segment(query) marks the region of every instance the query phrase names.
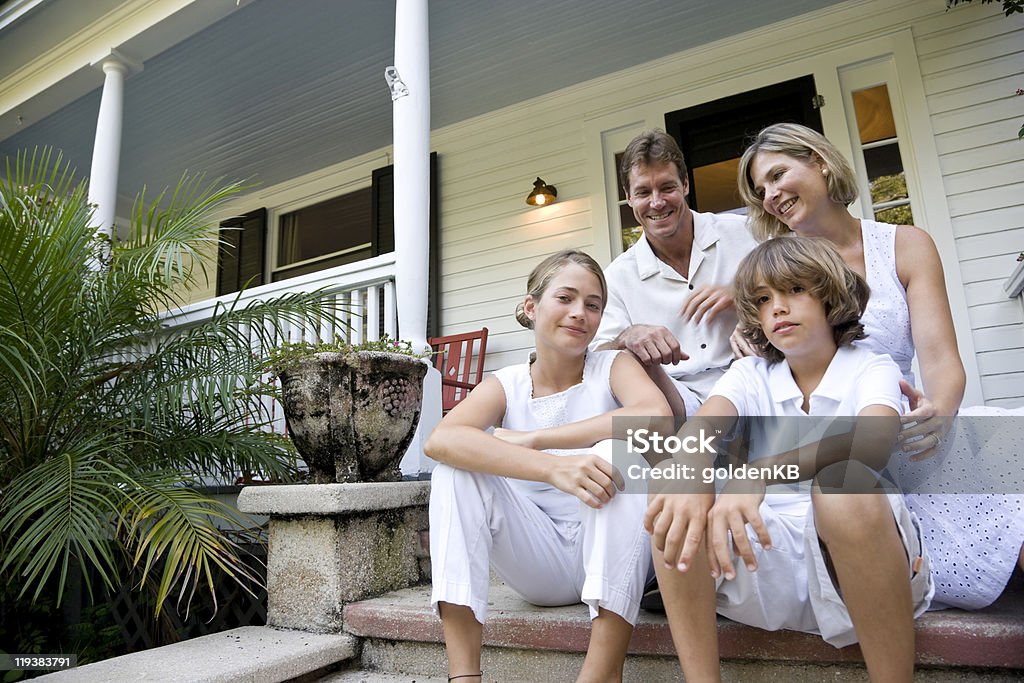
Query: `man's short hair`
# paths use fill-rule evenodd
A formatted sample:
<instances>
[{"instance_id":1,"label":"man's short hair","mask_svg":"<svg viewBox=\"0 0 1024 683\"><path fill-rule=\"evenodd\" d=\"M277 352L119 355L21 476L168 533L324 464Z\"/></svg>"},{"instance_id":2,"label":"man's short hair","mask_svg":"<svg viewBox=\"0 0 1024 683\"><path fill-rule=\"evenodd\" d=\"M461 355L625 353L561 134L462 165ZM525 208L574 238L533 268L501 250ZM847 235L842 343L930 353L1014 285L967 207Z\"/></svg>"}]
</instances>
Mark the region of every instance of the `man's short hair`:
<instances>
[{"instance_id":1,"label":"man's short hair","mask_svg":"<svg viewBox=\"0 0 1024 683\"><path fill-rule=\"evenodd\" d=\"M734 300L742 334L757 350L760 355L772 363L780 362L785 356L768 341L759 321L758 289L766 286L783 292L796 285L802 286L823 305L836 345L840 347L866 337L860 318L867 304L870 292L867 282L847 265L831 243L827 239L788 235L763 242L747 255L739 265L735 279Z\"/></svg>"},{"instance_id":2,"label":"man's short hair","mask_svg":"<svg viewBox=\"0 0 1024 683\"><path fill-rule=\"evenodd\" d=\"M687 170L683 154L674 138L662 130L658 129L652 129L637 135L627 146L623 154L619 170L620 182L627 196L630 196L629 177L631 169L636 166L650 166L674 163L678 170L680 179L685 185Z\"/></svg>"}]
</instances>

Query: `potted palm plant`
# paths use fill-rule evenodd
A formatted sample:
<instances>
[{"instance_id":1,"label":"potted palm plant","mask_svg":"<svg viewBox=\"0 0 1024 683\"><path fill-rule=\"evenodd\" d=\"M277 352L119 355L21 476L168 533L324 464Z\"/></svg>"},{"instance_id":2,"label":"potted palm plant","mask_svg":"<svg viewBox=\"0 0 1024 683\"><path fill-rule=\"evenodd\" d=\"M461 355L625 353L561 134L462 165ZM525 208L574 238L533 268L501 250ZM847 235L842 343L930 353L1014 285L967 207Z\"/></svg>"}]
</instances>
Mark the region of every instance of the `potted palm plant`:
<instances>
[{"instance_id":1,"label":"potted palm plant","mask_svg":"<svg viewBox=\"0 0 1024 683\"><path fill-rule=\"evenodd\" d=\"M219 240L217 219L241 185L206 183L199 177L185 177L177 188L148 202L141 196L124 239L97 237L85 183L54 153L41 150L9 159L6 176L0 179L0 390L0 582L17 587L15 600L59 602L75 572L109 590L125 585L152 595L157 614L173 592L186 605L203 585L213 594L219 570L244 583L259 579L242 561L237 544L223 531L225 518L243 528L254 523L202 490L210 476L230 477L244 469L286 481L299 473L289 440L267 432L257 384L282 327L337 319L337 305L317 292L291 294L246 305L221 305L206 322L168 328L166 315L182 306L182 294L201 270L202 254ZM259 338L238 334L240 328L250 328Z\"/></svg>"},{"instance_id":2,"label":"potted palm plant","mask_svg":"<svg viewBox=\"0 0 1024 683\"><path fill-rule=\"evenodd\" d=\"M353 344L337 339L331 342L285 344L275 352L272 364L281 381L281 399L290 435L299 454L309 466L315 483L346 483L362 481L396 481L400 479L399 461L410 443L419 421L422 401L422 381L428 368L408 342L391 340L385 335L382 339Z\"/></svg>"}]
</instances>

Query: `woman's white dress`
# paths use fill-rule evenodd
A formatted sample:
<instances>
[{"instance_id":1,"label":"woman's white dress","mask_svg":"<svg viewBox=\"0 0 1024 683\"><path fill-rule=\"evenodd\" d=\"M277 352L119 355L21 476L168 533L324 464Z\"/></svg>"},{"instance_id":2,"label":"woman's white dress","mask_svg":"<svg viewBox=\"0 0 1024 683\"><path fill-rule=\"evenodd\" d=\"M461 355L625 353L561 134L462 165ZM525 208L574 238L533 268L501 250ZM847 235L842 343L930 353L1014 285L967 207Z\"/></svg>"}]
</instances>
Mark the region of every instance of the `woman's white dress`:
<instances>
[{"instance_id":1,"label":"woman's white dress","mask_svg":"<svg viewBox=\"0 0 1024 683\"><path fill-rule=\"evenodd\" d=\"M957 607L973 610L987 606L1002 593L1015 566L1024 538L1024 490L1020 486L1024 464L1024 408L1008 410L994 407L961 408L955 428L947 434L941 452L929 460L916 463L898 455L890 462L890 474L906 493L907 506L919 517L932 564L936 592L931 608ZM896 226L865 219L861 221L866 275L872 292L862 321L869 336L856 344L891 356L911 384L915 383L911 367L914 351L906 292L897 276L895 254Z\"/></svg>"}]
</instances>

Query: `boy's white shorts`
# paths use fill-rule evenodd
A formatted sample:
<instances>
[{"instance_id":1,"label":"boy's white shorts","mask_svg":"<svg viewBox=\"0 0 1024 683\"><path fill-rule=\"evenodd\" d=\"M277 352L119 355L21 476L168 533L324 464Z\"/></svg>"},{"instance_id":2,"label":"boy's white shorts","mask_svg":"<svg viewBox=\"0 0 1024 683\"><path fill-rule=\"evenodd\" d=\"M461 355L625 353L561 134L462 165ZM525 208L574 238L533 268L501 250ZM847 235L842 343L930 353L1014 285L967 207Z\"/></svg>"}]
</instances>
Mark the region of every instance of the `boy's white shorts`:
<instances>
[{"instance_id":1,"label":"boy's white shorts","mask_svg":"<svg viewBox=\"0 0 1024 683\"><path fill-rule=\"evenodd\" d=\"M772 549L765 552L749 524L746 530L757 561L757 571L751 572L735 557L736 577L728 582L721 577L717 581L717 609L719 614L738 622L767 630L785 629L820 634L825 641L838 648L857 643L857 638L849 613L830 576L814 524L813 508L809 496L798 494L768 495L759 510L772 541ZM915 618L927 610L934 592L927 549L923 546L920 526L916 516L906 506L900 493L858 495L886 495L906 551Z\"/></svg>"}]
</instances>

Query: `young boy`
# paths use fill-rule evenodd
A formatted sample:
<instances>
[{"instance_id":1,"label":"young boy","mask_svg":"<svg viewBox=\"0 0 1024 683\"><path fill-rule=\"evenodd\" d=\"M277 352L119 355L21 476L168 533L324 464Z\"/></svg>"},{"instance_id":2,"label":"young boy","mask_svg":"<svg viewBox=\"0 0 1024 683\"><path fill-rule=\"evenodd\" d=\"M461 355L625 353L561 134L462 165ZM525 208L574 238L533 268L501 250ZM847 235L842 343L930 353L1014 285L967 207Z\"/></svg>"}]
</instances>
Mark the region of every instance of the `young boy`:
<instances>
[{"instance_id":1,"label":"young boy","mask_svg":"<svg viewBox=\"0 0 1024 683\"><path fill-rule=\"evenodd\" d=\"M763 242L742 261L736 278L735 301L743 335L764 356L738 359L720 380L685 431L730 430L741 416L753 416L750 440L752 452L773 453L772 443L802 418L821 426L823 416L856 416L856 428L843 434L812 438L813 443L762 459L752 454L746 464L732 468L732 476L718 495L708 487L691 486L690 492L652 494L645 522L652 535L655 565L673 637L686 681L718 681L720 675L715 611L738 622L769 630L790 629L819 634L837 648L859 641L872 680L912 680L914 656L914 618L927 608L933 589L916 521L898 493L861 494L825 492L835 481L861 482L860 491L879 489L876 471L882 469L898 432L901 401L899 369L889 357L874 354L852 343L865 335L859 321L870 291L862 278L847 267L826 241L792 236ZM797 479L813 479L813 484L793 492L766 495L766 480L749 476L765 463L796 465ZM697 456L689 462L707 468L710 456ZM734 565L733 546L742 562Z\"/></svg>"}]
</instances>

